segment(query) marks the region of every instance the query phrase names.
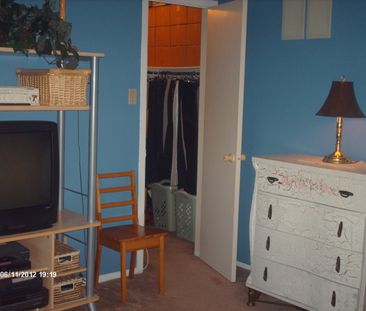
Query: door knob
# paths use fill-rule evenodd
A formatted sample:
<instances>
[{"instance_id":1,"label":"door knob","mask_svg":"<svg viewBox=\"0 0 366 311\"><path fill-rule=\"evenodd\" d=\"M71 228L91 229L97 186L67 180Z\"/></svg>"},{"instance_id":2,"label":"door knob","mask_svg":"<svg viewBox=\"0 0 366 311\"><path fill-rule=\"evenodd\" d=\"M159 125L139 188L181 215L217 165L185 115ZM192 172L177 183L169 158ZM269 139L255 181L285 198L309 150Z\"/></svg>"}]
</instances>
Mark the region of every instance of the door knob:
<instances>
[{"instance_id":1,"label":"door knob","mask_svg":"<svg viewBox=\"0 0 366 311\"><path fill-rule=\"evenodd\" d=\"M233 163L237 160L244 161L246 158L247 157L243 154L242 154L237 157L232 153L228 153L230 154L225 154L223 159L225 159L223 160L229 162Z\"/></svg>"},{"instance_id":2,"label":"door knob","mask_svg":"<svg viewBox=\"0 0 366 311\"><path fill-rule=\"evenodd\" d=\"M223 159L225 160L223 161L234 163L236 159L235 156L235 154L231 153L227 154L225 154Z\"/></svg>"}]
</instances>

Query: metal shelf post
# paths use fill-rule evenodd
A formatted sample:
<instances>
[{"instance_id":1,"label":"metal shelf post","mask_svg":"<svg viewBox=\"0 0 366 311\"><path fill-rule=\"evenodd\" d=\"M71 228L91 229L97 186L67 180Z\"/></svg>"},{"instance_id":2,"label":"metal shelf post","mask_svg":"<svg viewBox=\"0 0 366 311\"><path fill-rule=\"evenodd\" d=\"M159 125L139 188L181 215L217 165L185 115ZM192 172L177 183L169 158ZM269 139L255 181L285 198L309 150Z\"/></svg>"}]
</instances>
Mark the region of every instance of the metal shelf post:
<instances>
[{"instance_id":1,"label":"metal shelf post","mask_svg":"<svg viewBox=\"0 0 366 311\"><path fill-rule=\"evenodd\" d=\"M98 115L98 85L99 81L98 79L99 59L94 56L91 59L91 68L92 72L91 76L90 93L89 128L89 180L88 203L89 205L87 218L89 222L95 222L96 204L95 198L96 192L96 183L97 151ZM96 232L95 228L90 228L88 229L87 259L87 272L86 295L91 297L94 293L94 271L96 247ZM89 303L89 310L94 311L96 308L94 303Z\"/></svg>"}]
</instances>

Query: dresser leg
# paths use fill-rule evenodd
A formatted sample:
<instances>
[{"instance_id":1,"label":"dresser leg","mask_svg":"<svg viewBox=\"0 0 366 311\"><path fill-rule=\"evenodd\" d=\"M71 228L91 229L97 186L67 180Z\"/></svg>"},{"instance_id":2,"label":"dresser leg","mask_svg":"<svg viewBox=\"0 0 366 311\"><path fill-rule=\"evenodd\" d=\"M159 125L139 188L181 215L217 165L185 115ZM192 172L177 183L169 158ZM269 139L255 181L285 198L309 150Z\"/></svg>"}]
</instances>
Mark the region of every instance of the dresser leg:
<instances>
[{"instance_id":1,"label":"dresser leg","mask_svg":"<svg viewBox=\"0 0 366 311\"><path fill-rule=\"evenodd\" d=\"M257 291L253 289L249 288L248 289L248 298L247 305L250 306L255 306L256 299L257 301L260 295L260 292Z\"/></svg>"}]
</instances>

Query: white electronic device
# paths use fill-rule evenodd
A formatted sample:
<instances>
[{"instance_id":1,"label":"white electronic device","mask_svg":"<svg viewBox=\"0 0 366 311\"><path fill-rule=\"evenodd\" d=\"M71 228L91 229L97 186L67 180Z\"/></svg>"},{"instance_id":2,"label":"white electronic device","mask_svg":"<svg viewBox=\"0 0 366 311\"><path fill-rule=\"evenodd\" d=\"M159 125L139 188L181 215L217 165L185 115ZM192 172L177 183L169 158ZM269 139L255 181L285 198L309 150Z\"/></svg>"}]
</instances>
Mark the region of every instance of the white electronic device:
<instances>
[{"instance_id":1,"label":"white electronic device","mask_svg":"<svg viewBox=\"0 0 366 311\"><path fill-rule=\"evenodd\" d=\"M9 86L0 86L0 105L39 105L39 89L31 87Z\"/></svg>"}]
</instances>

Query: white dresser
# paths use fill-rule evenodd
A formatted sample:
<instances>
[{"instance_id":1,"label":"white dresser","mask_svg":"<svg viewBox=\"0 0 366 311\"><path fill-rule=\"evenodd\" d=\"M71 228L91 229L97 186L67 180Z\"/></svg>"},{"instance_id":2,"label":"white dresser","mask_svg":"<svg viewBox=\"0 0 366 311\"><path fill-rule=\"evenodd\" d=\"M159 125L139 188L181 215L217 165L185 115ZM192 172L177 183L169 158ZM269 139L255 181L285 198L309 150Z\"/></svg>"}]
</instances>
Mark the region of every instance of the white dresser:
<instances>
[{"instance_id":1,"label":"white dresser","mask_svg":"<svg viewBox=\"0 0 366 311\"><path fill-rule=\"evenodd\" d=\"M251 272L247 280L247 285L251 290L249 304L253 305L259 291L308 310L327 311L364 311L366 273L365 250L366 184L366 164L362 162L342 165L323 163L321 157L298 155L288 155L257 158L252 158L256 174L250 221L251 265Z\"/></svg>"}]
</instances>

